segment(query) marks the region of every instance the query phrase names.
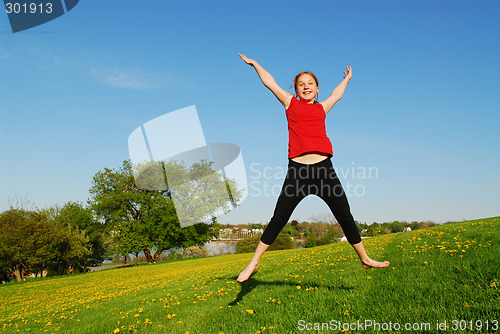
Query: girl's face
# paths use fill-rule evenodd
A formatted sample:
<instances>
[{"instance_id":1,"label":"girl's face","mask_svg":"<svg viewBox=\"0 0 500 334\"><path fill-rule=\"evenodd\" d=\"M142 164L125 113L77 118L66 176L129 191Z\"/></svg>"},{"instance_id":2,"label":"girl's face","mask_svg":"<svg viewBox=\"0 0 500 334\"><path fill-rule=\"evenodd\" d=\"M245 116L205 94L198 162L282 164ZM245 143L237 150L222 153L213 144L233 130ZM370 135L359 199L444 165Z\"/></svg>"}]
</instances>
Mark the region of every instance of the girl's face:
<instances>
[{"instance_id":1,"label":"girl's face","mask_svg":"<svg viewBox=\"0 0 500 334\"><path fill-rule=\"evenodd\" d=\"M309 74L303 74L297 79L296 88L296 93L300 100L304 102L310 103L314 103L317 95L319 91L319 89L314 78Z\"/></svg>"}]
</instances>

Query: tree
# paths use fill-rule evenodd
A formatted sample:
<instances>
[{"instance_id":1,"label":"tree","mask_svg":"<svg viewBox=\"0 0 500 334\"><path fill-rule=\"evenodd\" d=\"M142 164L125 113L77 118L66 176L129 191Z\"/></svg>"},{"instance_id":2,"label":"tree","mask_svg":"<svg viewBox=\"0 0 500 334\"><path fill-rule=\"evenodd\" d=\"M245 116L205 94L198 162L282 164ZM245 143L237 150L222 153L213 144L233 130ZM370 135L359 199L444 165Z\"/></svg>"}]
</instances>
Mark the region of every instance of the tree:
<instances>
[{"instance_id":1,"label":"tree","mask_svg":"<svg viewBox=\"0 0 500 334\"><path fill-rule=\"evenodd\" d=\"M47 269L53 269L61 275L84 265L87 258L91 253L88 247L88 240L81 231L72 230L69 226L62 226L54 220L54 209L31 211L12 208L0 214L0 271L7 272L7 276L14 275L18 281L23 280L25 271L29 272L40 273Z\"/></svg>"},{"instance_id":2,"label":"tree","mask_svg":"<svg viewBox=\"0 0 500 334\"><path fill-rule=\"evenodd\" d=\"M108 227L113 239L113 247L115 252L119 254L125 254L143 251L148 263L155 263L163 251L175 247L187 248L192 245L202 244L210 239L213 232L211 228L216 221L215 214L223 210L228 210L223 194L228 192L228 183L220 183L219 173L213 173L210 163L202 161L188 168L183 165L171 163L167 165L160 162L151 165L151 169L145 169L140 184L145 188L139 188L133 175L133 167L129 161L124 161L122 167L118 170L105 169L94 176L91 189L89 203L96 216ZM178 214L179 209L184 217L211 217L211 222L198 219L196 224L185 227L180 227ZM168 175L175 175L174 180L185 180L185 185L169 188L173 179L165 180L165 173L161 174L158 168L168 168ZM173 192L184 199L181 203L181 207L175 206L172 197ZM232 199L235 203L242 193L233 191ZM150 179L143 176L150 171ZM196 181L204 177L203 183ZM157 189L163 183L163 189ZM143 189L148 188L157 190Z\"/></svg>"},{"instance_id":3,"label":"tree","mask_svg":"<svg viewBox=\"0 0 500 334\"><path fill-rule=\"evenodd\" d=\"M306 248L318 246L318 239L315 233L311 233L307 240L306 244Z\"/></svg>"},{"instance_id":4,"label":"tree","mask_svg":"<svg viewBox=\"0 0 500 334\"><path fill-rule=\"evenodd\" d=\"M319 243L322 245L333 243L338 241L340 236L339 229L337 228L339 224L337 223L333 225L329 225L327 230L323 237L321 238Z\"/></svg>"},{"instance_id":5,"label":"tree","mask_svg":"<svg viewBox=\"0 0 500 334\"><path fill-rule=\"evenodd\" d=\"M390 228L392 233L402 232L403 230L403 226L399 221L395 221L390 224Z\"/></svg>"},{"instance_id":6,"label":"tree","mask_svg":"<svg viewBox=\"0 0 500 334\"><path fill-rule=\"evenodd\" d=\"M360 223L356 221L355 221L358 228L360 230L368 229L369 225L365 223Z\"/></svg>"},{"instance_id":7,"label":"tree","mask_svg":"<svg viewBox=\"0 0 500 334\"><path fill-rule=\"evenodd\" d=\"M293 237L298 235L300 233L289 224L286 224L282 231L283 232L288 234Z\"/></svg>"},{"instance_id":8,"label":"tree","mask_svg":"<svg viewBox=\"0 0 500 334\"><path fill-rule=\"evenodd\" d=\"M412 230L420 229L419 228L419 223L416 221L412 221L414 222L411 222L410 226Z\"/></svg>"},{"instance_id":9,"label":"tree","mask_svg":"<svg viewBox=\"0 0 500 334\"><path fill-rule=\"evenodd\" d=\"M49 254L47 267L51 269L60 275L78 272L84 270L92 253L89 238L85 236L85 231L82 231L77 228L72 228L71 225L63 225L56 221L48 223L53 230L50 239L46 241L47 254Z\"/></svg>"},{"instance_id":10,"label":"tree","mask_svg":"<svg viewBox=\"0 0 500 334\"><path fill-rule=\"evenodd\" d=\"M26 241L27 236L32 235L33 229L32 222L29 218L29 212L19 209L10 208L11 209L0 214L0 267L2 267L4 271L8 272L8 277L14 275L19 282L23 279L23 271L28 265L27 261L29 257L26 251Z\"/></svg>"},{"instance_id":11,"label":"tree","mask_svg":"<svg viewBox=\"0 0 500 334\"><path fill-rule=\"evenodd\" d=\"M309 231L310 223L306 221L299 223L298 226L301 232L303 232L305 237L307 237L309 235Z\"/></svg>"},{"instance_id":12,"label":"tree","mask_svg":"<svg viewBox=\"0 0 500 334\"><path fill-rule=\"evenodd\" d=\"M259 223L252 223L251 226L252 229L262 229L264 228L263 224Z\"/></svg>"},{"instance_id":13,"label":"tree","mask_svg":"<svg viewBox=\"0 0 500 334\"><path fill-rule=\"evenodd\" d=\"M98 222L89 208L85 208L82 203L74 202L68 202L61 208L56 210L55 217L56 222L63 226L67 226L74 231L83 231L86 238L88 238L89 246L92 253L85 262L85 265L90 266L94 266L100 264L106 257L106 252L108 247L109 241L107 237L106 225Z\"/></svg>"},{"instance_id":14,"label":"tree","mask_svg":"<svg viewBox=\"0 0 500 334\"><path fill-rule=\"evenodd\" d=\"M371 224L367 230L367 234L372 237L378 235L378 227L373 226L373 223L372 226Z\"/></svg>"}]
</instances>

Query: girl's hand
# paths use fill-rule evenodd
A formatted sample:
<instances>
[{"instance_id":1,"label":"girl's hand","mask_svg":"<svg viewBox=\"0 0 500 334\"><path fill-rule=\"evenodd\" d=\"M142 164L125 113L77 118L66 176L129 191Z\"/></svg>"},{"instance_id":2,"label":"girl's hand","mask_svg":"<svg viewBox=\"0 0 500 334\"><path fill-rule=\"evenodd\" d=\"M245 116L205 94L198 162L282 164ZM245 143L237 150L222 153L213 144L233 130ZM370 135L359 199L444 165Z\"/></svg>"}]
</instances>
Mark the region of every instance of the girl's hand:
<instances>
[{"instance_id":1,"label":"girl's hand","mask_svg":"<svg viewBox=\"0 0 500 334\"><path fill-rule=\"evenodd\" d=\"M345 79L346 77L349 81L352 77L352 67L350 66L345 67L347 68L347 72L345 71L343 72L345 76Z\"/></svg>"},{"instance_id":2,"label":"girl's hand","mask_svg":"<svg viewBox=\"0 0 500 334\"><path fill-rule=\"evenodd\" d=\"M253 66L253 65L255 62L256 61L245 56L245 54L243 54L239 53L239 55L243 60L244 61L249 65Z\"/></svg>"}]
</instances>

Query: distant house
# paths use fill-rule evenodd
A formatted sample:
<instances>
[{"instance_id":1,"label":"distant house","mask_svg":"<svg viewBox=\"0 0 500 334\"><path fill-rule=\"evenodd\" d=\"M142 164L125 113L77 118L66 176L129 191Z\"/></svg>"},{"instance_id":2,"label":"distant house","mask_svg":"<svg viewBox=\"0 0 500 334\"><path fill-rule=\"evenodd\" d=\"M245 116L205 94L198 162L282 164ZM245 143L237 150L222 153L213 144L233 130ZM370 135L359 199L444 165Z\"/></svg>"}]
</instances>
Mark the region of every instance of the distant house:
<instances>
[{"instance_id":1,"label":"distant house","mask_svg":"<svg viewBox=\"0 0 500 334\"><path fill-rule=\"evenodd\" d=\"M406 232L411 231L411 227L405 227L403 230L403 232Z\"/></svg>"}]
</instances>

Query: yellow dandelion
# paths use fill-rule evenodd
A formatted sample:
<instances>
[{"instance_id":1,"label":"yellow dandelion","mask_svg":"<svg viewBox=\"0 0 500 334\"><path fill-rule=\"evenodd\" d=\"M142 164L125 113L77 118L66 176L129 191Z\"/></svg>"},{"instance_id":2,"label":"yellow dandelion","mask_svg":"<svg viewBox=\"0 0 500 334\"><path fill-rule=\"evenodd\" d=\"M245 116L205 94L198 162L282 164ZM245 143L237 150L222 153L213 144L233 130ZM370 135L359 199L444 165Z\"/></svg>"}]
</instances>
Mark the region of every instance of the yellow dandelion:
<instances>
[{"instance_id":1,"label":"yellow dandelion","mask_svg":"<svg viewBox=\"0 0 500 334\"><path fill-rule=\"evenodd\" d=\"M115 334L120 332L120 330L121 329L117 328L113 331L114 334L115 332Z\"/></svg>"},{"instance_id":2,"label":"yellow dandelion","mask_svg":"<svg viewBox=\"0 0 500 334\"><path fill-rule=\"evenodd\" d=\"M296 286L296 287L298 290L301 289L301 286Z\"/></svg>"},{"instance_id":3,"label":"yellow dandelion","mask_svg":"<svg viewBox=\"0 0 500 334\"><path fill-rule=\"evenodd\" d=\"M254 311L250 309L245 311L248 312L246 313L253 315L254 313Z\"/></svg>"}]
</instances>

